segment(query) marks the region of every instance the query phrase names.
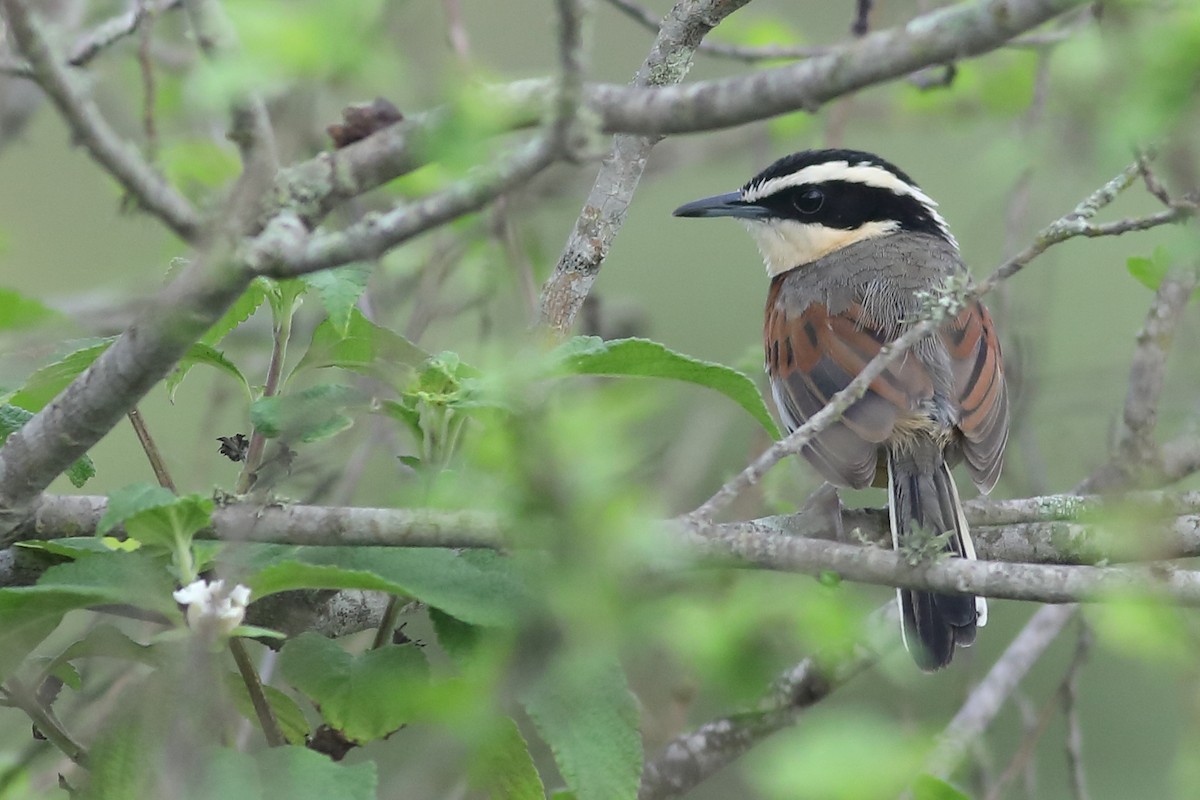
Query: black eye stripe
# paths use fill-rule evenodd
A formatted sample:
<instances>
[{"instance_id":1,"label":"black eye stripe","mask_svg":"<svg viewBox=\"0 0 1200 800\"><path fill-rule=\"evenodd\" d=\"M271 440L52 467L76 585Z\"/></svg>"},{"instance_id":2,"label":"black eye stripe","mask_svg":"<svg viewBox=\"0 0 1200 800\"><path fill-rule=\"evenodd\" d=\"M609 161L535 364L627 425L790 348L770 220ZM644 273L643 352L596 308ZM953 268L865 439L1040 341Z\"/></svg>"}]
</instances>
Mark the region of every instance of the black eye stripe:
<instances>
[{"instance_id":1,"label":"black eye stripe","mask_svg":"<svg viewBox=\"0 0 1200 800\"><path fill-rule=\"evenodd\" d=\"M922 201L911 195L899 194L887 188L856 182L831 180L816 184L805 184L785 188L767 197L759 199L758 203L768 208L774 217L845 230L853 230L872 222L895 222L900 229L930 233L944 238L945 234L933 210ZM811 195L815 192L820 193L822 199L818 204Z\"/></svg>"}]
</instances>

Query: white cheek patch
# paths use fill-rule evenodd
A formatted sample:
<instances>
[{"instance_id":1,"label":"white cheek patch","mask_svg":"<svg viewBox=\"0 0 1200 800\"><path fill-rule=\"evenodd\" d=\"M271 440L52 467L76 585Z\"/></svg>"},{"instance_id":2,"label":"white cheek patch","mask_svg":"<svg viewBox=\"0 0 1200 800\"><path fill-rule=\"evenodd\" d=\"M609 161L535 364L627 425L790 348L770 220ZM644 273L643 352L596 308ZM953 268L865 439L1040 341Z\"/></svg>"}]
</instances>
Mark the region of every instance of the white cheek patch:
<instances>
[{"instance_id":1,"label":"white cheek patch","mask_svg":"<svg viewBox=\"0 0 1200 800\"><path fill-rule=\"evenodd\" d=\"M897 231L900 225L896 221L869 222L853 230L842 230L815 224L805 224L790 220L773 219L764 221L745 221L746 227L756 243L764 261L768 275L772 277L799 266L813 262L826 255L861 240L882 236Z\"/></svg>"}]
</instances>

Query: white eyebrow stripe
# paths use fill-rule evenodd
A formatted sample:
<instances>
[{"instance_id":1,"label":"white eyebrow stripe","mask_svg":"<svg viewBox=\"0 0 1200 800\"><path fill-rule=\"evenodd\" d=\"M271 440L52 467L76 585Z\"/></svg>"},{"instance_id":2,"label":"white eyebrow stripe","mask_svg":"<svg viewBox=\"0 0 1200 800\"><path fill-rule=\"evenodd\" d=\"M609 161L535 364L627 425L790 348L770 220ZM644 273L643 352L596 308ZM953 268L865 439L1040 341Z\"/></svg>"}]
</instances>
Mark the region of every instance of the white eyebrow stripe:
<instances>
[{"instance_id":1,"label":"white eyebrow stripe","mask_svg":"<svg viewBox=\"0 0 1200 800\"><path fill-rule=\"evenodd\" d=\"M888 170L868 162L861 162L851 165L848 161L840 160L811 165L790 174L781 176L750 187L741 194L744 202L754 202L787 188L807 184L818 184L829 181L842 181L861 184L891 191L896 194L910 196L926 207L934 222L949 242L957 248L958 244L944 219L937 211L937 202L914 185L906 182Z\"/></svg>"},{"instance_id":2,"label":"white eyebrow stripe","mask_svg":"<svg viewBox=\"0 0 1200 800\"><path fill-rule=\"evenodd\" d=\"M759 185L749 187L743 194L743 200L753 202L786 188L807 184L817 184L829 181L842 181L862 184L891 191L896 194L910 196L932 209L937 207L937 203L917 187L904 181L888 170L868 162L862 162L853 165L843 160L811 165L793 173L769 180Z\"/></svg>"}]
</instances>

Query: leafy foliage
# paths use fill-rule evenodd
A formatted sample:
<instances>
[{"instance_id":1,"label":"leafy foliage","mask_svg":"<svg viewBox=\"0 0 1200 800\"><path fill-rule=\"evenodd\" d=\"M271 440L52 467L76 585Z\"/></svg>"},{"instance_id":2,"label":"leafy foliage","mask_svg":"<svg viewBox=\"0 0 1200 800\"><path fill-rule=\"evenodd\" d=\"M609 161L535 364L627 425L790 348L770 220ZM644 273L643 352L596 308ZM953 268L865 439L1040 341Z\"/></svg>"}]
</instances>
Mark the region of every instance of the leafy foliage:
<instances>
[{"instance_id":1,"label":"leafy foliage","mask_svg":"<svg viewBox=\"0 0 1200 800\"><path fill-rule=\"evenodd\" d=\"M419 708L420 686L427 679L428 669L422 651L414 645L389 645L369 650L355 658L339 645L317 634L306 633L289 641L281 652L281 669L286 679L316 704L327 722L351 741L362 743L385 737L413 719Z\"/></svg>"},{"instance_id":2,"label":"leafy foliage","mask_svg":"<svg viewBox=\"0 0 1200 800\"><path fill-rule=\"evenodd\" d=\"M757 388L745 375L724 365L698 360L673 351L656 342L643 339L626 339L605 342L593 336L572 340L559 351L564 370L578 374L655 377L690 382L718 391L731 399L751 414L773 438L779 438L779 432Z\"/></svg>"}]
</instances>

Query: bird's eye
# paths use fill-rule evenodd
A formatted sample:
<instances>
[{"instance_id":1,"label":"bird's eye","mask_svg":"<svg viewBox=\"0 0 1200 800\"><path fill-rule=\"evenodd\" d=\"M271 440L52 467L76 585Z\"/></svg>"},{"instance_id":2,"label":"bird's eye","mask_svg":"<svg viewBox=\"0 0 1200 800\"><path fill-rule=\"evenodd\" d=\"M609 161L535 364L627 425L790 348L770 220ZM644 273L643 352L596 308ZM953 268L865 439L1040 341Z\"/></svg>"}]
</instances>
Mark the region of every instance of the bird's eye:
<instances>
[{"instance_id":1,"label":"bird's eye","mask_svg":"<svg viewBox=\"0 0 1200 800\"><path fill-rule=\"evenodd\" d=\"M810 189L799 194L793 198L793 204L800 213L808 215L815 214L823 205L825 197L823 193L817 189Z\"/></svg>"}]
</instances>

